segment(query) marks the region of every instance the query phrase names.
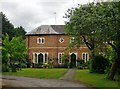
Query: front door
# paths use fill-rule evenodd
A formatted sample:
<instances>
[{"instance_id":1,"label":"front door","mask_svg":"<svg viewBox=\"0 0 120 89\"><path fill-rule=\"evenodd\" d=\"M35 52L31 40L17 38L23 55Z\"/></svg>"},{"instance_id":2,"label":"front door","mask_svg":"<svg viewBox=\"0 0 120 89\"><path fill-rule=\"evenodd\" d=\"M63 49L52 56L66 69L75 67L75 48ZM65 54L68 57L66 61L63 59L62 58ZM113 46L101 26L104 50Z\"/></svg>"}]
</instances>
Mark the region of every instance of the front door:
<instances>
[{"instance_id":1,"label":"front door","mask_svg":"<svg viewBox=\"0 0 120 89\"><path fill-rule=\"evenodd\" d=\"M73 52L71 55L71 68L77 67L76 66L76 56Z\"/></svg>"},{"instance_id":2,"label":"front door","mask_svg":"<svg viewBox=\"0 0 120 89\"><path fill-rule=\"evenodd\" d=\"M42 65L43 63L43 54L40 53L38 56L38 64Z\"/></svg>"}]
</instances>

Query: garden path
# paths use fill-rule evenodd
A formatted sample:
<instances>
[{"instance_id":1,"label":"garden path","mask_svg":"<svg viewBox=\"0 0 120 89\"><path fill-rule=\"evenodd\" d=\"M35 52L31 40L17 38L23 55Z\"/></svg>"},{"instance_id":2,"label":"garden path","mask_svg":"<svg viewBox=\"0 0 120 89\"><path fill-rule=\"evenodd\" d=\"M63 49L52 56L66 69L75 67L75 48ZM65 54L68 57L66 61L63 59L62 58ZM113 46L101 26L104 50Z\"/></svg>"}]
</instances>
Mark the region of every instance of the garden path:
<instances>
[{"instance_id":1,"label":"garden path","mask_svg":"<svg viewBox=\"0 0 120 89\"><path fill-rule=\"evenodd\" d=\"M72 80L70 81L75 80L76 72L76 68L71 68L73 69L69 69L67 73L59 79L66 80Z\"/></svg>"}]
</instances>

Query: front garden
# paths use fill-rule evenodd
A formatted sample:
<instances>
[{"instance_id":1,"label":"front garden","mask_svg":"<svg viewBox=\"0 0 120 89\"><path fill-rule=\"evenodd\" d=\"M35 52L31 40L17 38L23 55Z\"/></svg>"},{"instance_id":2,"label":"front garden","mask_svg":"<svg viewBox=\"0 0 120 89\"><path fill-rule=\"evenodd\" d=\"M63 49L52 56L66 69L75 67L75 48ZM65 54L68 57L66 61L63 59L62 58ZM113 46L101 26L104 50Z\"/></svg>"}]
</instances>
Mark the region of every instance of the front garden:
<instances>
[{"instance_id":1,"label":"front garden","mask_svg":"<svg viewBox=\"0 0 120 89\"><path fill-rule=\"evenodd\" d=\"M16 72L4 72L1 74L13 75L18 76L22 76L34 78L59 78L64 75L67 71L67 69L59 68L61 69L55 68L51 69L37 68L23 68L23 69Z\"/></svg>"},{"instance_id":2,"label":"front garden","mask_svg":"<svg viewBox=\"0 0 120 89\"><path fill-rule=\"evenodd\" d=\"M89 73L89 70L85 69L86 70L77 70L76 75L76 80L77 80L86 84L90 85L94 87L95 87L99 88L97 89L108 88L106 87L111 88L109 87L116 88L114 87L118 88L119 86L118 85L118 81L113 81L109 80L106 78L106 74L91 73Z\"/></svg>"}]
</instances>

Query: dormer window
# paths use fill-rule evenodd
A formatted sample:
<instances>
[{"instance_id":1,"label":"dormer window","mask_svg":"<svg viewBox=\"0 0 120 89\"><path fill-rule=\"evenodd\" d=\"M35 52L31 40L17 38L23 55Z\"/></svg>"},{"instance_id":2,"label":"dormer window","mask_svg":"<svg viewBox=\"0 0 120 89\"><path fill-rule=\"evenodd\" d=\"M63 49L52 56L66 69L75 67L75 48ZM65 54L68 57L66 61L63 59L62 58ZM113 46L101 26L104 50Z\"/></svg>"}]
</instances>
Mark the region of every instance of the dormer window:
<instances>
[{"instance_id":1,"label":"dormer window","mask_svg":"<svg viewBox=\"0 0 120 89\"><path fill-rule=\"evenodd\" d=\"M44 44L45 42L45 38L37 38L37 43L40 44Z\"/></svg>"}]
</instances>

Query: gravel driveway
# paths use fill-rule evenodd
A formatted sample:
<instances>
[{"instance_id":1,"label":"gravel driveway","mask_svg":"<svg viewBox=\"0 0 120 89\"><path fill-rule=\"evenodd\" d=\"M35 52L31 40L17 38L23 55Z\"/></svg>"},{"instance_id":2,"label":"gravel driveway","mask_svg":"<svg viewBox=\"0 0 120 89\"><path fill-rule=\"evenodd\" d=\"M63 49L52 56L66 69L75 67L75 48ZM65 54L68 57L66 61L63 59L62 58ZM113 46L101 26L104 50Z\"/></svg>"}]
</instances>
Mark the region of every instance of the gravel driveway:
<instances>
[{"instance_id":1,"label":"gravel driveway","mask_svg":"<svg viewBox=\"0 0 120 89\"><path fill-rule=\"evenodd\" d=\"M78 83L80 82L75 82L74 79L75 81L76 69L69 69L67 73L65 75L58 79L44 79L34 78L22 77L7 75L2 75L2 81L4 86L17 87L46 87L45 89L48 87L49 87L48 89L51 87L54 87L56 89L57 87L59 88L61 87L62 89L62 87L66 89L67 87L71 89L71 88L76 89L74 88L79 89L77 88L82 89L80 88L84 89L82 88L87 89L93 89L93 88L88 86L84 84Z\"/></svg>"},{"instance_id":2,"label":"gravel driveway","mask_svg":"<svg viewBox=\"0 0 120 89\"><path fill-rule=\"evenodd\" d=\"M42 79L34 78L22 77L12 76L6 75L4 75L2 76L3 80L2 79L3 83L4 83L9 86L16 87L83 87L81 88L86 87L87 89L87 86L82 84L69 81L65 80L55 79Z\"/></svg>"}]
</instances>

